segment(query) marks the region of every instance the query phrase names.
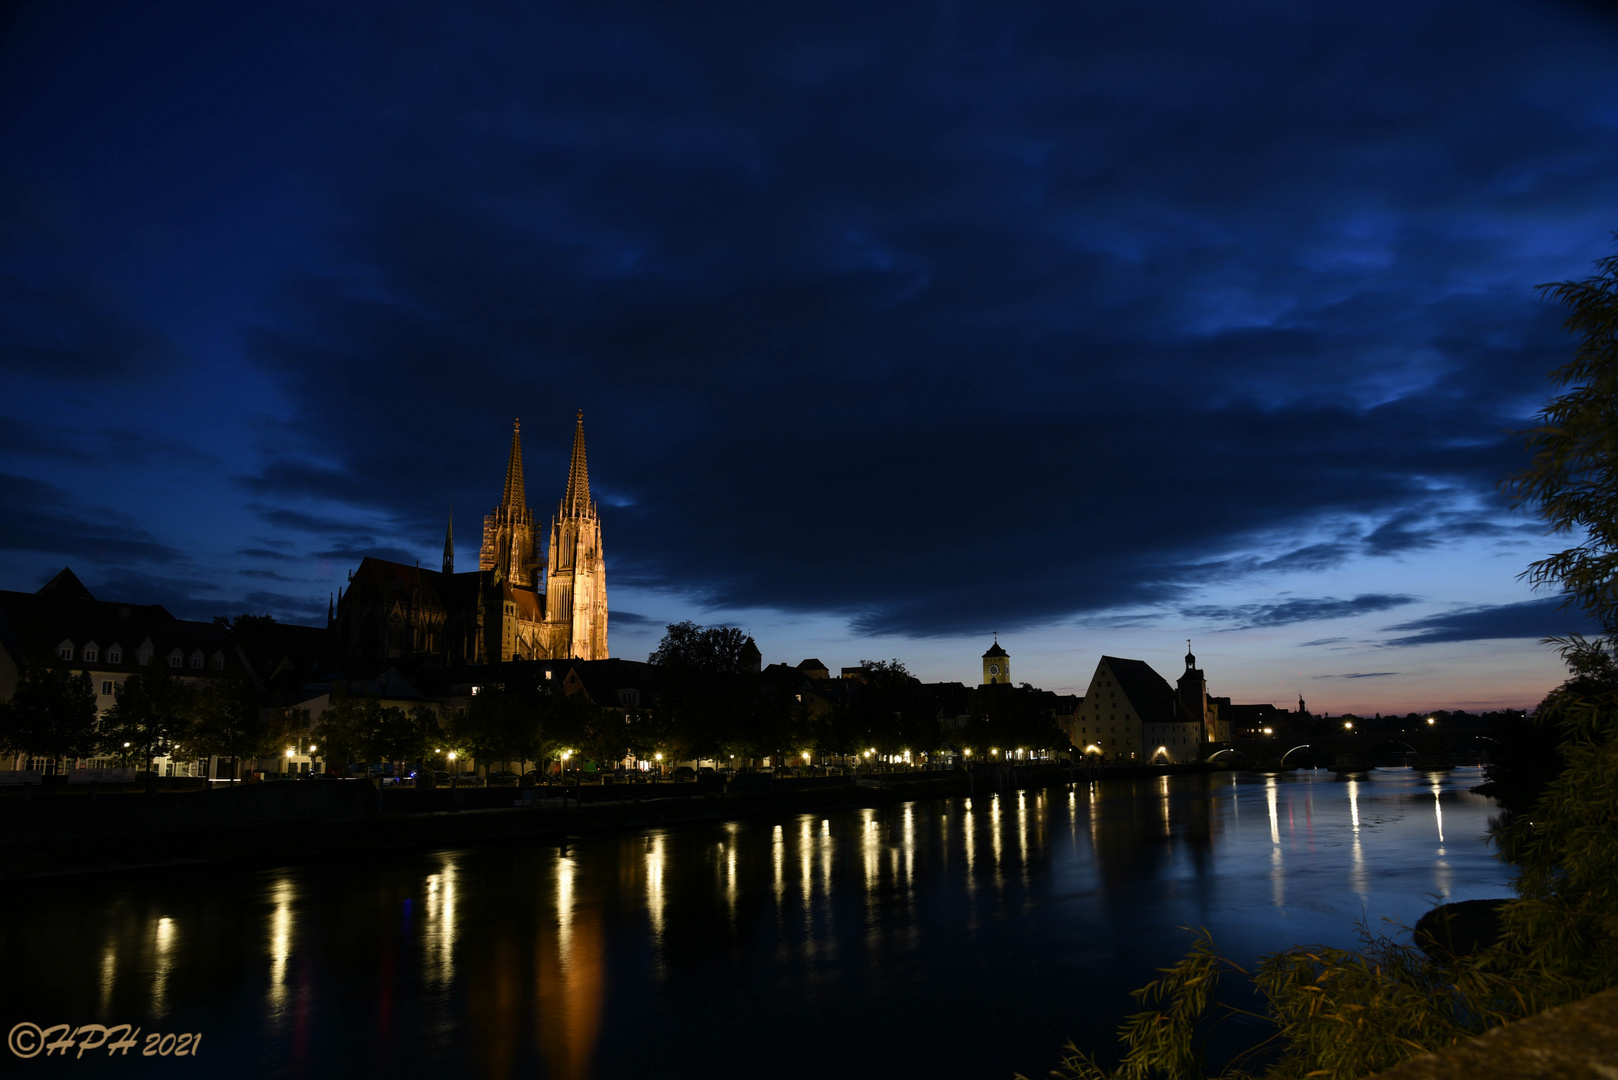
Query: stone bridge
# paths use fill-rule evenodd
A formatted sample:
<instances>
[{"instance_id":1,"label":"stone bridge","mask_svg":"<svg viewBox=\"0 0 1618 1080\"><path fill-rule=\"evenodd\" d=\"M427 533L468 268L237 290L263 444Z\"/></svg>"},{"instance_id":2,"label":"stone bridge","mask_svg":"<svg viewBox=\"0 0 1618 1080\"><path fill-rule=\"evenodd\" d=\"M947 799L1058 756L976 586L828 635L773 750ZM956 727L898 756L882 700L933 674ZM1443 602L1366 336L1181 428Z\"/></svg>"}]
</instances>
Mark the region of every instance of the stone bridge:
<instances>
[{"instance_id":1,"label":"stone bridge","mask_svg":"<svg viewBox=\"0 0 1618 1080\"><path fill-rule=\"evenodd\" d=\"M1237 740L1209 753L1209 760L1220 760L1220 755L1234 754L1260 768L1290 768L1309 762L1330 766L1339 771L1361 771L1372 767L1376 760L1392 754L1415 753L1419 769L1446 769L1458 764L1485 763L1494 745L1493 740L1471 731L1453 730L1431 731L1397 732L1354 731L1305 738L1293 737L1269 737Z\"/></svg>"}]
</instances>

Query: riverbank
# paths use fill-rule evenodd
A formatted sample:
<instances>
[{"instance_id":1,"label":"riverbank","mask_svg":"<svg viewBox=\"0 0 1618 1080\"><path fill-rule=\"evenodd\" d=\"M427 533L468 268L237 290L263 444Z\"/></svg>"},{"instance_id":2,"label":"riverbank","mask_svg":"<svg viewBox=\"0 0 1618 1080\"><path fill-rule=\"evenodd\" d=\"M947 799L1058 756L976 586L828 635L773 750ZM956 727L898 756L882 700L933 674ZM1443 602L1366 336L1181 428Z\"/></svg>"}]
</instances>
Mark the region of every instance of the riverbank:
<instances>
[{"instance_id":1,"label":"riverbank","mask_svg":"<svg viewBox=\"0 0 1618 1080\"><path fill-rule=\"evenodd\" d=\"M6 792L0 803L0 881L251 865L276 866L318 859L368 858L378 853L512 842L563 842L574 836L684 824L792 815L824 809L885 805L920 799L944 798L1221 770L1201 765L1094 769L1055 767L993 767L946 773L889 773L863 777L778 780L746 774L728 783L637 785L612 784L526 789L385 789L365 780L297 781L207 788L194 782L159 790L126 788L73 792L63 788Z\"/></svg>"}]
</instances>

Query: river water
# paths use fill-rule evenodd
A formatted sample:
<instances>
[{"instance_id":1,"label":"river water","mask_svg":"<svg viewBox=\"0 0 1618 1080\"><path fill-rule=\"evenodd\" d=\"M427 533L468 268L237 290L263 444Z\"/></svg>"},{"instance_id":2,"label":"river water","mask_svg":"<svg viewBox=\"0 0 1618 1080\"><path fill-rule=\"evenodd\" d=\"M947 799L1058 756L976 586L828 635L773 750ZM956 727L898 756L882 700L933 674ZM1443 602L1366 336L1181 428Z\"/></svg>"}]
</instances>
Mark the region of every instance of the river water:
<instances>
[{"instance_id":1,"label":"river water","mask_svg":"<svg viewBox=\"0 0 1618 1080\"><path fill-rule=\"evenodd\" d=\"M581 841L372 856L273 870L205 871L8 885L4 906L0 1023L27 1047L18 1023L139 1027L134 1047L114 1058L101 1046L78 1059L4 1054L4 1076L245 1074L270 1076L615 1077L1007 1077L1044 1074L1065 1039L1108 1052L1132 990L1185 950L1189 927L1203 926L1239 962L1297 943L1353 944L1356 924L1412 923L1436 902L1505 895L1508 875L1482 840L1494 803L1469 793L1478 769L1446 774L1390 770L1347 781L1325 772L1234 774L1127 781L589 837ZM167 1035L200 1034L196 1056L174 1057Z\"/></svg>"}]
</instances>

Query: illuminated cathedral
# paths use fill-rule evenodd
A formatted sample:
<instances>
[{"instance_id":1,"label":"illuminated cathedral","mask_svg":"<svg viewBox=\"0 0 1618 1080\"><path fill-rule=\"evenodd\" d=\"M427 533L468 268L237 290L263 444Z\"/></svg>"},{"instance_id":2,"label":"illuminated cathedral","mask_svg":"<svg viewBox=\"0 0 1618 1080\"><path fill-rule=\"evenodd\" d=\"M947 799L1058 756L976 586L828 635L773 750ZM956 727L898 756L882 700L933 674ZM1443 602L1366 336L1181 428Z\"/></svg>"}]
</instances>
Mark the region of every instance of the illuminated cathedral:
<instances>
[{"instance_id":1,"label":"illuminated cathedral","mask_svg":"<svg viewBox=\"0 0 1618 1080\"><path fill-rule=\"evenodd\" d=\"M359 659L426 658L449 664L502 662L517 659L608 659L606 586L598 508L590 493L582 414L578 413L566 486L550 524L548 549L541 553L539 532L526 497L519 421L515 423L500 503L485 517L478 571L455 573L452 521L447 531L442 568L436 571L366 556L337 598L328 619L340 656Z\"/></svg>"}]
</instances>

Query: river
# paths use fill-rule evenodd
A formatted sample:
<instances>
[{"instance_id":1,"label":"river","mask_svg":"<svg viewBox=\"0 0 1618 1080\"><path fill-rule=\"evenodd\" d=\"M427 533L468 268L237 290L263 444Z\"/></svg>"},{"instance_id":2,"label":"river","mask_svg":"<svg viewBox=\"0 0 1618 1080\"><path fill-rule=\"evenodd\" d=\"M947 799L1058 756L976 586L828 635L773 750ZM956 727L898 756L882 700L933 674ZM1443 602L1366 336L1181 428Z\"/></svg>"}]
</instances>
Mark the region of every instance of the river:
<instances>
[{"instance_id":1,"label":"river","mask_svg":"<svg viewBox=\"0 0 1618 1080\"><path fill-rule=\"evenodd\" d=\"M260 1076L621 1077L965 1077L1007 1080L1014 1070L1043 1075L1066 1039L1107 1052L1132 990L1185 950L1189 927L1208 927L1227 954L1242 962L1295 943L1353 944L1356 924L1412 923L1436 902L1506 895L1508 874L1481 839L1495 804L1466 790L1482 780L1476 768L1441 774L1386 769L1352 781L1310 771L1282 775L1224 774L1126 781L587 837L561 849L552 842L328 861L272 870L195 871L10 884L5 900L0 1019L17 1040L16 1024L139 1027L135 1045L114 1058L103 1045L67 1062L46 1053L5 1067L5 1075L201 1075L221 1069Z\"/></svg>"}]
</instances>

